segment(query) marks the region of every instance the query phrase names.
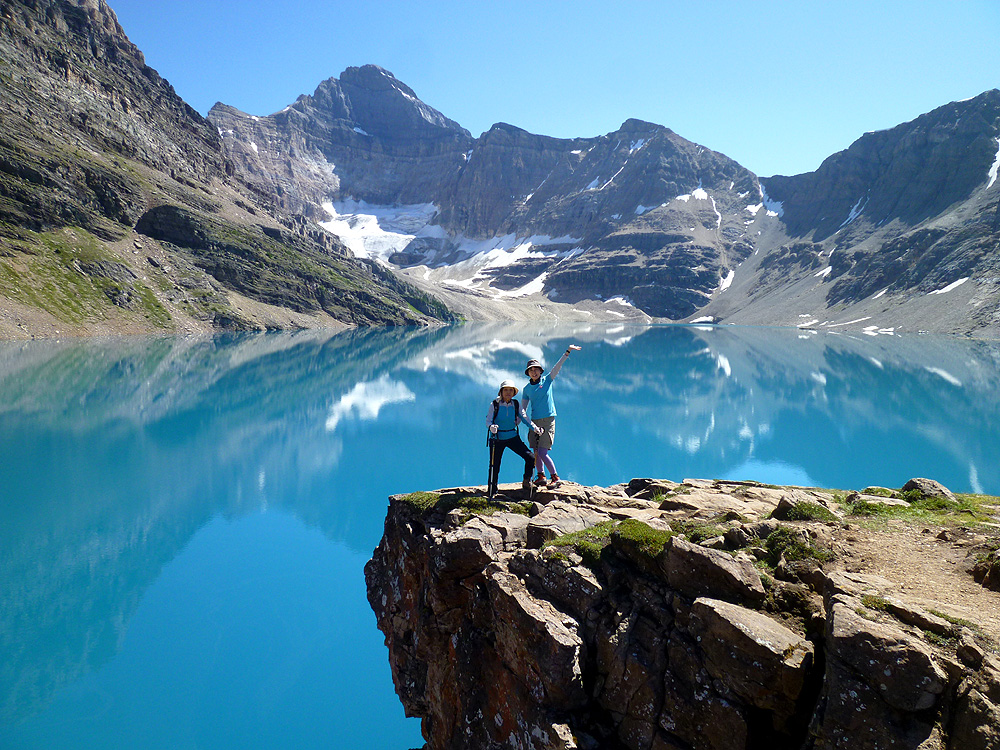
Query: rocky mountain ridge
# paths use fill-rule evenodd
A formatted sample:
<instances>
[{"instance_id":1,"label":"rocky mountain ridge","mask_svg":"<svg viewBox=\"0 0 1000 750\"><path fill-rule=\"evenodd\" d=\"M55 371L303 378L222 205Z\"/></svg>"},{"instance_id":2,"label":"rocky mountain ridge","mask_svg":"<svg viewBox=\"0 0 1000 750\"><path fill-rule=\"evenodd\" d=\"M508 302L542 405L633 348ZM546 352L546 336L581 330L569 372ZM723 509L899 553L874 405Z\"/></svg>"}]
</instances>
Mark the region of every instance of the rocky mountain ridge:
<instances>
[{"instance_id":1,"label":"rocky mountain ridge","mask_svg":"<svg viewBox=\"0 0 1000 750\"><path fill-rule=\"evenodd\" d=\"M510 313L499 303L513 296L568 305L620 297L649 316L673 320L838 325L858 316L877 328L978 331L997 330L996 252L1000 217L992 176L1000 159L1000 92L994 90L964 102L955 102L890 130L867 134L845 151L830 157L816 172L792 177L759 178L735 162L655 124L630 119L616 132L594 138L554 139L501 123L476 138L422 102L389 72L371 65L349 69L273 116L256 118L218 103L209 114L241 168L261 181L279 180L282 199L319 219L331 212L345 221L333 227L355 252L371 252L352 229L367 215L390 227L389 208L406 215L407 207L432 205L419 222L397 236L379 257L404 270L410 279L456 303L461 294L483 297L472 316L490 317L488 301L495 301L500 316ZM952 297L926 296L960 279L975 279ZM379 129L372 124L372 111L384 118Z\"/></svg>"},{"instance_id":2,"label":"rocky mountain ridge","mask_svg":"<svg viewBox=\"0 0 1000 750\"><path fill-rule=\"evenodd\" d=\"M383 539L365 568L369 600L386 639L396 690L409 716L419 716L427 748L652 748L666 750L816 749L991 750L1000 746L999 598L981 566L996 568L996 499L957 498L933 480L913 479L899 493L876 487L846 494L749 482L635 480L606 489L565 483L527 497L510 485L488 503L479 488L455 488L390 497ZM985 517L972 529L950 520L907 522L918 508L960 508L971 502Z\"/></svg>"},{"instance_id":3,"label":"rocky mountain ridge","mask_svg":"<svg viewBox=\"0 0 1000 750\"><path fill-rule=\"evenodd\" d=\"M11 336L245 328L293 327L361 323L415 323L454 317L438 302L401 281L383 267L355 259L338 240L306 220L282 211L269 195L238 177L215 128L184 102L144 60L104 0L41 0L0 4L0 306L0 336Z\"/></svg>"},{"instance_id":4,"label":"rocky mountain ridge","mask_svg":"<svg viewBox=\"0 0 1000 750\"><path fill-rule=\"evenodd\" d=\"M340 201L376 206L434 205L436 210L384 259L401 267L430 266L440 277L481 250L499 247L498 238L512 238L504 249L522 248L528 254L493 268L474 263L463 281L508 292L542 276L547 296L570 304L596 296L607 298L624 295L650 315L680 319L705 304L731 268L755 249L753 233L763 194L757 178L731 159L688 141L662 126L628 119L619 130L596 138L558 139L534 134L501 122L476 139L413 96L389 71L367 65L320 84L313 96L303 96L281 112L261 119L218 103L209 113L234 161L264 189L270 179L289 206L318 218ZM372 126L372 110L387 118L391 126Z\"/></svg>"}]
</instances>

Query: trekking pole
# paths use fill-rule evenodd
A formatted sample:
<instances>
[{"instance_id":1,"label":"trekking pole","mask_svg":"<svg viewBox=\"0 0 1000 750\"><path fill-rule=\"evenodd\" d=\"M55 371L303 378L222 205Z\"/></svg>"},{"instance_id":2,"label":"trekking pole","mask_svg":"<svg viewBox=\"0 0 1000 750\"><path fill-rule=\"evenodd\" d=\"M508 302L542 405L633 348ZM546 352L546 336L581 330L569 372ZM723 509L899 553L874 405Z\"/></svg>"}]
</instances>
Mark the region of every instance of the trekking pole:
<instances>
[{"instance_id":1,"label":"trekking pole","mask_svg":"<svg viewBox=\"0 0 1000 750\"><path fill-rule=\"evenodd\" d=\"M494 451L494 442L495 438L491 432L488 432L487 443L489 454L489 464L487 486L487 499L492 501L493 497L492 481L493 475Z\"/></svg>"}]
</instances>

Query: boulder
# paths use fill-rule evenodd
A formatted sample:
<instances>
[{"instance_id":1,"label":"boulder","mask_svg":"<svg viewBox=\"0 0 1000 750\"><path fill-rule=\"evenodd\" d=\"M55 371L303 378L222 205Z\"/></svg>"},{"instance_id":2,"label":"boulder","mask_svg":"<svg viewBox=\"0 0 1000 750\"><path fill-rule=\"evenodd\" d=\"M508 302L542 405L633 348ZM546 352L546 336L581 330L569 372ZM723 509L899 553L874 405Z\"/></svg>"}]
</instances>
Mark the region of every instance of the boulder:
<instances>
[{"instance_id":1,"label":"boulder","mask_svg":"<svg viewBox=\"0 0 1000 750\"><path fill-rule=\"evenodd\" d=\"M590 569L581 565L574 565L567 561L546 558L536 550L524 550L514 554L509 563L509 569L548 596L558 606L581 621L601 600L605 593L604 588Z\"/></svg>"},{"instance_id":2,"label":"boulder","mask_svg":"<svg viewBox=\"0 0 1000 750\"><path fill-rule=\"evenodd\" d=\"M967 628L962 628L959 639L956 654L961 661L973 669L980 669L986 654L982 648L975 640L971 631Z\"/></svg>"},{"instance_id":3,"label":"boulder","mask_svg":"<svg viewBox=\"0 0 1000 750\"><path fill-rule=\"evenodd\" d=\"M656 508L655 504L639 498L630 498L620 486L606 488L580 485L570 481L561 481L556 487L540 487L535 490L533 496L535 500L544 504L557 500L566 503L599 506L610 508Z\"/></svg>"},{"instance_id":4,"label":"boulder","mask_svg":"<svg viewBox=\"0 0 1000 750\"><path fill-rule=\"evenodd\" d=\"M811 733L817 737L815 746L829 750L946 750L937 729L921 715L901 712L887 705L880 697L877 690L857 678L853 671L838 661L834 660L828 663L825 675L823 694L820 704L822 711Z\"/></svg>"},{"instance_id":5,"label":"boulder","mask_svg":"<svg viewBox=\"0 0 1000 750\"><path fill-rule=\"evenodd\" d=\"M895 626L866 619L842 601L835 601L829 611L827 639L831 656L852 668L880 699L893 708L908 712L922 711L931 708L942 694L947 684L947 675L938 665L925 645Z\"/></svg>"},{"instance_id":6,"label":"boulder","mask_svg":"<svg viewBox=\"0 0 1000 750\"><path fill-rule=\"evenodd\" d=\"M503 541L504 550L511 551L524 547L527 542L527 530L529 519L526 515L515 513L502 512L487 516L482 516L482 522L488 527L494 529L500 534Z\"/></svg>"},{"instance_id":7,"label":"boulder","mask_svg":"<svg viewBox=\"0 0 1000 750\"><path fill-rule=\"evenodd\" d=\"M792 716L813 663L814 647L809 641L768 616L725 601L699 597L692 605L689 630L698 640L705 657L705 667L712 676L721 681L746 702L758 708L773 712L783 720Z\"/></svg>"},{"instance_id":8,"label":"boulder","mask_svg":"<svg viewBox=\"0 0 1000 750\"><path fill-rule=\"evenodd\" d=\"M739 602L758 604L764 600L765 592L758 571L748 559L734 557L724 552L705 548L675 536L670 539L661 560L662 569L670 586L677 591L691 598L706 596Z\"/></svg>"},{"instance_id":9,"label":"boulder","mask_svg":"<svg viewBox=\"0 0 1000 750\"><path fill-rule=\"evenodd\" d=\"M971 688L959 701L949 743L948 750L1000 750L1000 707L977 689Z\"/></svg>"},{"instance_id":10,"label":"boulder","mask_svg":"<svg viewBox=\"0 0 1000 750\"><path fill-rule=\"evenodd\" d=\"M439 541L439 552L434 558L436 574L443 579L461 579L480 572L504 550L504 539L501 533L486 523L483 518L477 517L458 529L447 533Z\"/></svg>"},{"instance_id":11,"label":"boulder","mask_svg":"<svg viewBox=\"0 0 1000 750\"><path fill-rule=\"evenodd\" d=\"M533 597L519 579L495 563L486 570L487 588L492 606L496 652L503 663L524 685L524 696L531 704L546 708L570 709L586 702L581 665L583 642L578 632L578 624L547 601Z\"/></svg>"},{"instance_id":12,"label":"boulder","mask_svg":"<svg viewBox=\"0 0 1000 750\"><path fill-rule=\"evenodd\" d=\"M589 507L573 505L559 501L554 501L547 504L542 512L530 519L527 528L526 538L528 548L539 549L546 542L566 534L590 528L600 523L610 520L610 515Z\"/></svg>"},{"instance_id":13,"label":"boulder","mask_svg":"<svg viewBox=\"0 0 1000 750\"><path fill-rule=\"evenodd\" d=\"M934 480L925 478L912 478L901 488L900 492L918 491L924 498L940 498L955 501L955 496L950 490L940 483Z\"/></svg>"},{"instance_id":14,"label":"boulder","mask_svg":"<svg viewBox=\"0 0 1000 750\"><path fill-rule=\"evenodd\" d=\"M664 495L674 492L680 486L678 483L665 480L642 478L634 478L623 486L624 492L630 497L634 497L650 500L659 495Z\"/></svg>"}]
</instances>

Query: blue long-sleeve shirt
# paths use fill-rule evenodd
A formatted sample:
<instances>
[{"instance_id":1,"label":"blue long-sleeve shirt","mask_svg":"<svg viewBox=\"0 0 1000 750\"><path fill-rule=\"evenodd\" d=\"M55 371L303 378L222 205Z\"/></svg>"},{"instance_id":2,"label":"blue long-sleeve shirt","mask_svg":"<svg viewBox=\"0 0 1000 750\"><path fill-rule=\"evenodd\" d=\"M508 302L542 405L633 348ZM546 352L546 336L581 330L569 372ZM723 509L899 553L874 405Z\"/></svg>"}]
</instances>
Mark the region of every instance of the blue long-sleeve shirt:
<instances>
[{"instance_id":1,"label":"blue long-sleeve shirt","mask_svg":"<svg viewBox=\"0 0 1000 750\"><path fill-rule=\"evenodd\" d=\"M519 403L519 412L515 409L514 402L505 402L500 398L489 403L487 417L487 426L494 424L494 411L496 402L496 423L498 427L497 437L504 440L512 438L518 435L518 425L522 422L532 427L531 423L525 412L523 404Z\"/></svg>"}]
</instances>

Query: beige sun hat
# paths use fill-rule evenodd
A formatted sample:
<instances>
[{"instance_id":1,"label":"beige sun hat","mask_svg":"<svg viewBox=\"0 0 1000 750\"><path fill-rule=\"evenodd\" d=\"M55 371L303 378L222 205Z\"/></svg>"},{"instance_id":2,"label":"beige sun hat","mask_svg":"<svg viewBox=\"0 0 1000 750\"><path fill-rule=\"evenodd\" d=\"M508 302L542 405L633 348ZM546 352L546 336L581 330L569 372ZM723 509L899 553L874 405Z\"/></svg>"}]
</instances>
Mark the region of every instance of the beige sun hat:
<instances>
[{"instance_id":1,"label":"beige sun hat","mask_svg":"<svg viewBox=\"0 0 1000 750\"><path fill-rule=\"evenodd\" d=\"M498 396L502 396L502 390L505 388L512 388L516 396L519 391L518 387L510 380L504 380L500 385L498 392Z\"/></svg>"}]
</instances>

